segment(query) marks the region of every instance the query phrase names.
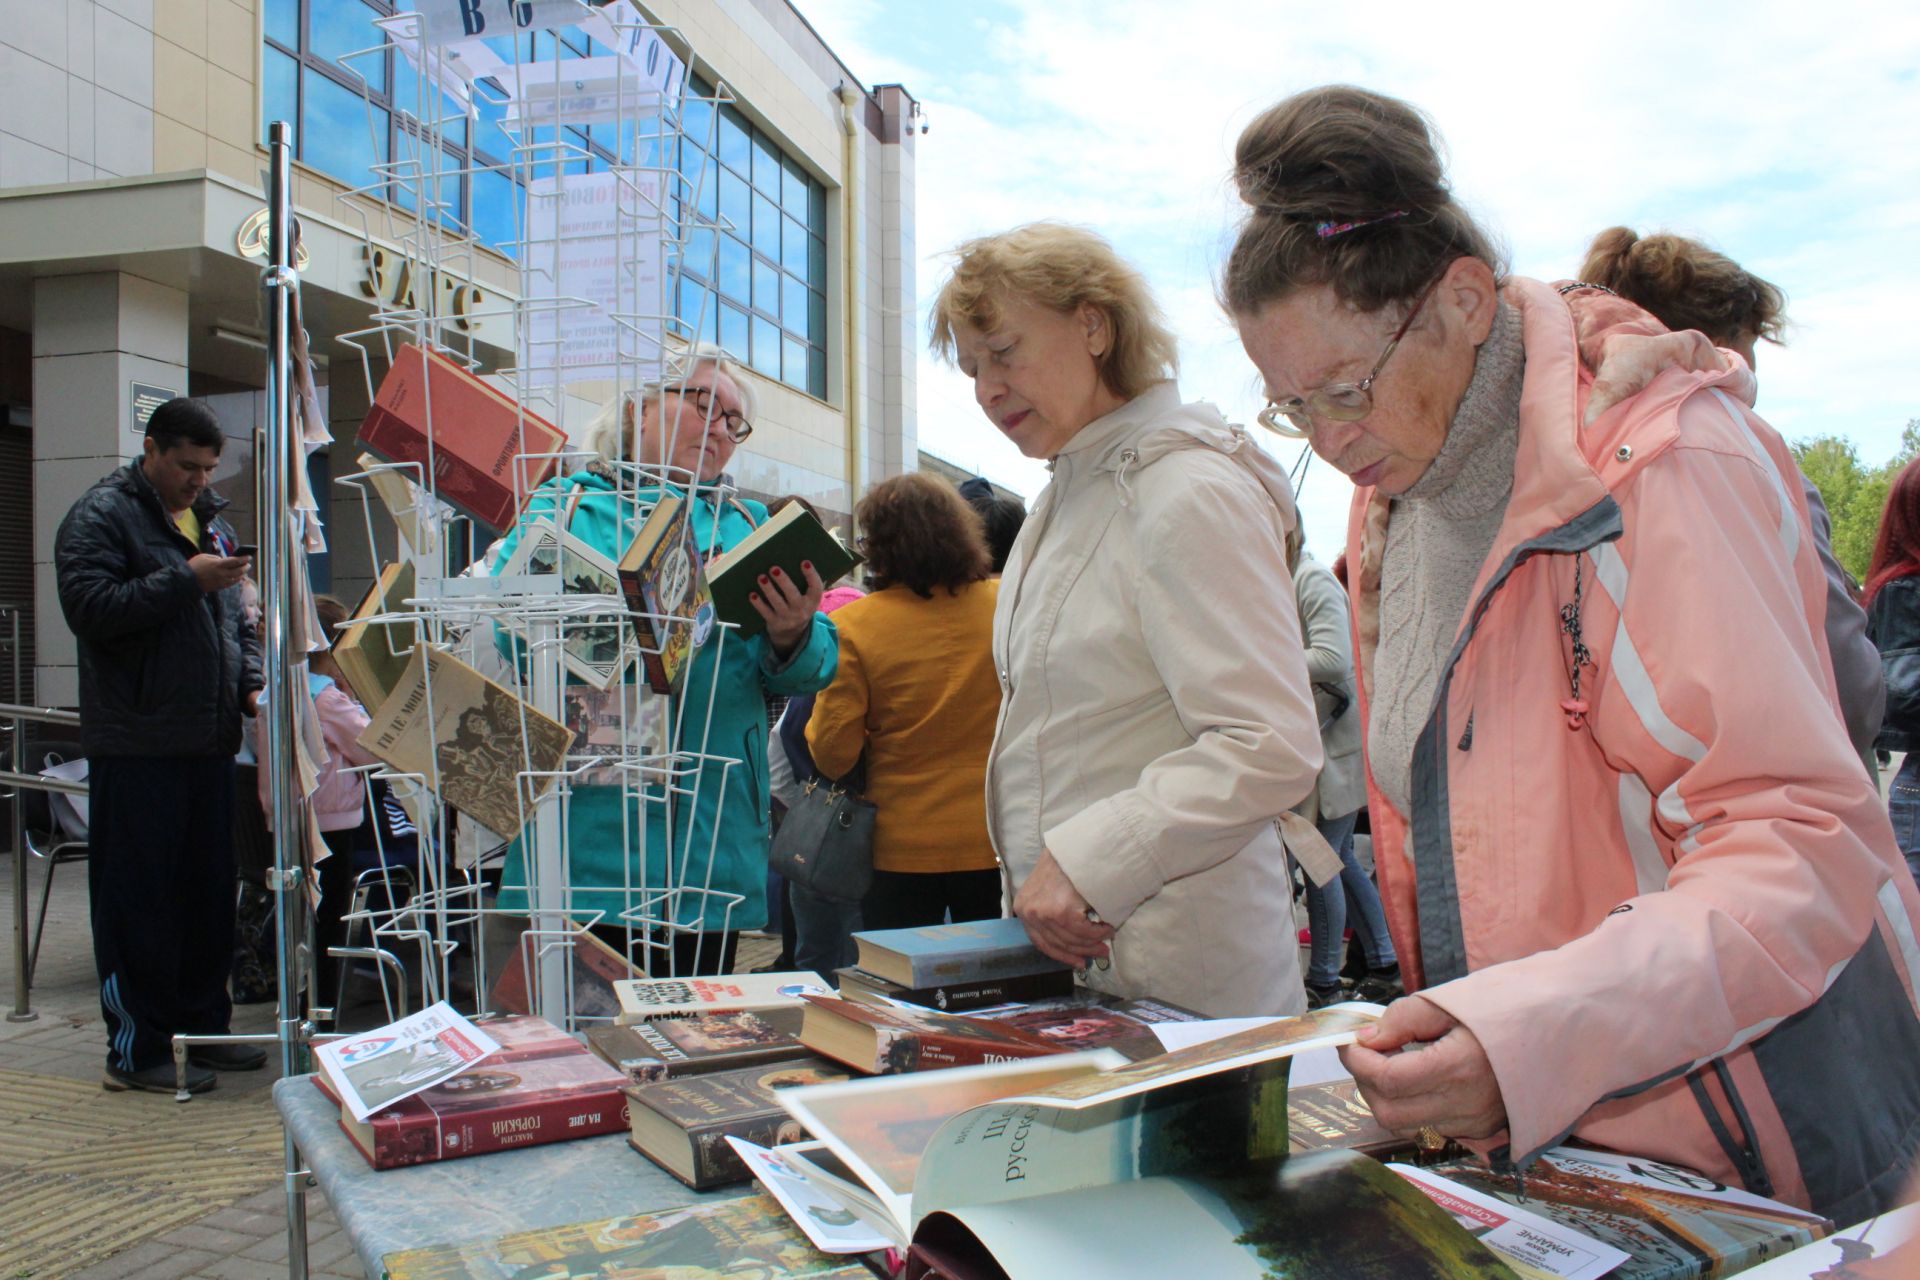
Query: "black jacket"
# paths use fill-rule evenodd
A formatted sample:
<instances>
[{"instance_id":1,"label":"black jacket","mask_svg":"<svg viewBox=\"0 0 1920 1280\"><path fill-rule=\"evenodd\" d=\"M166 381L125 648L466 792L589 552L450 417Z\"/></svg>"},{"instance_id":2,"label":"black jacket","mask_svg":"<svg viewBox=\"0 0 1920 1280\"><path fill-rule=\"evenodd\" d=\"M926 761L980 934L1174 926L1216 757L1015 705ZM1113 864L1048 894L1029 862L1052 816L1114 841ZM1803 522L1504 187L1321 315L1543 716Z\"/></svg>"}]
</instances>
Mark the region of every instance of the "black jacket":
<instances>
[{"instance_id":1,"label":"black jacket","mask_svg":"<svg viewBox=\"0 0 1920 1280\"><path fill-rule=\"evenodd\" d=\"M55 537L55 562L60 602L68 625L77 638L82 747L88 756L231 756L241 746L244 695L263 688L260 651L254 628L245 620L239 587L212 594L202 591L187 561L202 551L225 553L235 544L230 526L217 516L227 501L208 488L194 506L202 528L201 546L193 546L172 521L136 461L101 479L70 508Z\"/></svg>"},{"instance_id":2,"label":"black jacket","mask_svg":"<svg viewBox=\"0 0 1920 1280\"><path fill-rule=\"evenodd\" d=\"M1909 752L1920 748L1920 576L1909 576L1886 582L1873 598L1868 610L1868 634L1880 651L1886 683L1886 713L1875 745L1884 750Z\"/></svg>"}]
</instances>

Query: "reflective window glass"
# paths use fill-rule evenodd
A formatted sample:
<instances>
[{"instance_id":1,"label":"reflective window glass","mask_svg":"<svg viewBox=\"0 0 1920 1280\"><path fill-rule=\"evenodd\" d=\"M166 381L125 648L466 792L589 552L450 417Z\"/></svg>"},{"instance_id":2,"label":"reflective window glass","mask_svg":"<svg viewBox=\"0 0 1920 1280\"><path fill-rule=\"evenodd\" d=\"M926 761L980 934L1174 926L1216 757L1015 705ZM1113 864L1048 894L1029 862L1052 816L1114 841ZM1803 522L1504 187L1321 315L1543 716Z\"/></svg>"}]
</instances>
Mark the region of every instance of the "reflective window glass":
<instances>
[{"instance_id":1,"label":"reflective window glass","mask_svg":"<svg viewBox=\"0 0 1920 1280\"><path fill-rule=\"evenodd\" d=\"M753 294L752 301L754 308L777 318L780 313L780 274L777 269L762 259L756 257L753 262Z\"/></svg>"},{"instance_id":2,"label":"reflective window glass","mask_svg":"<svg viewBox=\"0 0 1920 1280\"><path fill-rule=\"evenodd\" d=\"M299 0L267 0L265 5L264 24L265 35L296 51L299 46Z\"/></svg>"},{"instance_id":3,"label":"reflective window glass","mask_svg":"<svg viewBox=\"0 0 1920 1280\"><path fill-rule=\"evenodd\" d=\"M827 337L826 300L823 293L811 290L809 294L808 317L806 335L813 344L824 345Z\"/></svg>"},{"instance_id":4,"label":"reflective window glass","mask_svg":"<svg viewBox=\"0 0 1920 1280\"><path fill-rule=\"evenodd\" d=\"M771 195L777 199L780 191L781 169L779 158L770 141L763 135L756 132L752 137L752 166L751 179L756 188Z\"/></svg>"},{"instance_id":5,"label":"reflective window glass","mask_svg":"<svg viewBox=\"0 0 1920 1280\"><path fill-rule=\"evenodd\" d=\"M386 54L377 52L342 61L346 54L379 46L385 39L385 34L371 23L376 11L357 0L335 0L331 3L308 4L310 47L308 52L334 62L345 70L350 78L362 77L373 91L383 94L387 87L385 67Z\"/></svg>"},{"instance_id":6,"label":"reflective window glass","mask_svg":"<svg viewBox=\"0 0 1920 1280\"><path fill-rule=\"evenodd\" d=\"M730 230L743 237L748 236L751 219L752 197L751 192L745 181L728 170L719 172L719 215Z\"/></svg>"},{"instance_id":7,"label":"reflective window glass","mask_svg":"<svg viewBox=\"0 0 1920 1280\"><path fill-rule=\"evenodd\" d=\"M808 298L809 292L803 281L791 275L781 274L782 299L781 306L781 320L784 327L802 336L806 335Z\"/></svg>"},{"instance_id":8,"label":"reflective window glass","mask_svg":"<svg viewBox=\"0 0 1920 1280\"><path fill-rule=\"evenodd\" d=\"M744 306L751 304L752 255L743 242L732 236L724 235L720 237L719 256L719 285L723 294Z\"/></svg>"},{"instance_id":9,"label":"reflective window glass","mask_svg":"<svg viewBox=\"0 0 1920 1280\"><path fill-rule=\"evenodd\" d=\"M780 377L781 351L781 338L779 329L774 323L756 314L752 319L752 346L750 364L758 371L776 379Z\"/></svg>"},{"instance_id":10,"label":"reflective window glass","mask_svg":"<svg viewBox=\"0 0 1920 1280\"><path fill-rule=\"evenodd\" d=\"M752 243L759 252L776 261L779 259L781 234L780 216L774 203L756 190L753 199L753 220Z\"/></svg>"},{"instance_id":11,"label":"reflective window glass","mask_svg":"<svg viewBox=\"0 0 1920 1280\"><path fill-rule=\"evenodd\" d=\"M734 108L722 106L720 114L719 132L719 159L744 176L750 172L751 146L749 128L744 120Z\"/></svg>"},{"instance_id":12,"label":"reflective window glass","mask_svg":"<svg viewBox=\"0 0 1920 1280\"><path fill-rule=\"evenodd\" d=\"M783 161L783 172L780 199L783 209L797 218L806 218L811 180L795 160L788 158Z\"/></svg>"},{"instance_id":13,"label":"reflective window glass","mask_svg":"<svg viewBox=\"0 0 1920 1280\"><path fill-rule=\"evenodd\" d=\"M475 233L483 242L513 257L517 250L509 243L516 238L516 206L524 207L524 193L505 173L492 170L483 170L474 174L472 180L473 204L472 226Z\"/></svg>"},{"instance_id":14,"label":"reflective window glass","mask_svg":"<svg viewBox=\"0 0 1920 1280\"><path fill-rule=\"evenodd\" d=\"M736 359L743 362L747 360L749 344L749 321L745 312L723 304L720 311L720 346Z\"/></svg>"},{"instance_id":15,"label":"reflective window glass","mask_svg":"<svg viewBox=\"0 0 1920 1280\"><path fill-rule=\"evenodd\" d=\"M268 48L263 50L261 119L260 136L263 145L268 141L267 126L271 121L282 120L294 123L294 154L299 155L299 133L297 110L298 63L291 57Z\"/></svg>"},{"instance_id":16,"label":"reflective window glass","mask_svg":"<svg viewBox=\"0 0 1920 1280\"><path fill-rule=\"evenodd\" d=\"M790 384L804 389L808 384L807 345L789 336L783 340L782 380Z\"/></svg>"},{"instance_id":17,"label":"reflective window glass","mask_svg":"<svg viewBox=\"0 0 1920 1280\"><path fill-rule=\"evenodd\" d=\"M789 215L781 220L782 234L781 261L788 270L804 275L808 269L808 237L804 226Z\"/></svg>"},{"instance_id":18,"label":"reflective window glass","mask_svg":"<svg viewBox=\"0 0 1920 1280\"><path fill-rule=\"evenodd\" d=\"M306 75L300 158L310 165L356 188L370 182L369 161L385 158L389 112L370 105L363 95L310 70Z\"/></svg>"},{"instance_id":19,"label":"reflective window glass","mask_svg":"<svg viewBox=\"0 0 1920 1280\"><path fill-rule=\"evenodd\" d=\"M823 400L828 398L826 352L817 346L809 349L809 365L808 390L811 395Z\"/></svg>"}]
</instances>

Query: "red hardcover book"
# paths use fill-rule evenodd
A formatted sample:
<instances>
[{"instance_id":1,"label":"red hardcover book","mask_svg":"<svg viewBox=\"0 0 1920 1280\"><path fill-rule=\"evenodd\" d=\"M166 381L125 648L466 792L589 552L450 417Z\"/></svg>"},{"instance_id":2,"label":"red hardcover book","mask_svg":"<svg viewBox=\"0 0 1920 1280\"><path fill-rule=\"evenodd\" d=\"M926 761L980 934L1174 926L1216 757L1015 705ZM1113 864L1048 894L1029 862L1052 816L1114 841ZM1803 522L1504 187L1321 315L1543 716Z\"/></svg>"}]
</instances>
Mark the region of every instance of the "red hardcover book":
<instances>
[{"instance_id":1,"label":"red hardcover book","mask_svg":"<svg viewBox=\"0 0 1920 1280\"><path fill-rule=\"evenodd\" d=\"M971 1017L807 995L800 1040L808 1049L867 1073L883 1074L979 1064L1043 1056L1066 1051L1069 1046L1021 1029Z\"/></svg>"},{"instance_id":2,"label":"red hardcover book","mask_svg":"<svg viewBox=\"0 0 1920 1280\"><path fill-rule=\"evenodd\" d=\"M526 454L553 454L568 447L564 433L453 362L410 343L401 346L359 431L360 445L392 463L419 463L428 470L435 495L490 529L503 532L512 528L525 496L559 469L557 457L530 458L518 466L521 488L516 490L516 456Z\"/></svg>"},{"instance_id":3,"label":"red hardcover book","mask_svg":"<svg viewBox=\"0 0 1920 1280\"><path fill-rule=\"evenodd\" d=\"M386 1169L628 1130L629 1119L622 1090L628 1080L566 1033L536 1017L512 1017L482 1024L502 1049L439 1085L404 1099L358 1123L344 1107L340 1125L375 1169Z\"/></svg>"}]
</instances>

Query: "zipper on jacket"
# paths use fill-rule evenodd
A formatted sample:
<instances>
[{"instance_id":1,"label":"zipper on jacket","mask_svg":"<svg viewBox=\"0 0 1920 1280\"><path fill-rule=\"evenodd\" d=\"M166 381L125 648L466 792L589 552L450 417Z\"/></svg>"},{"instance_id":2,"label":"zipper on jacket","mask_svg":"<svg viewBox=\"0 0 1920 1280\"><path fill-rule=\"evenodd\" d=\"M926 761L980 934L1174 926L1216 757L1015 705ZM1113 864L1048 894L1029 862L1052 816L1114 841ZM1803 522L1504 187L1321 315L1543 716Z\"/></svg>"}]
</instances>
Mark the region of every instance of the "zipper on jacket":
<instances>
[{"instance_id":1,"label":"zipper on jacket","mask_svg":"<svg viewBox=\"0 0 1920 1280\"><path fill-rule=\"evenodd\" d=\"M1711 1063L1687 1074L1688 1085L1714 1136L1739 1173L1747 1190L1757 1195L1768 1197L1774 1196L1773 1185L1759 1153L1759 1142L1748 1113L1723 1059L1716 1058ZM1705 1085L1704 1076L1709 1067L1718 1079L1741 1131L1740 1139L1736 1139L1727 1126Z\"/></svg>"}]
</instances>

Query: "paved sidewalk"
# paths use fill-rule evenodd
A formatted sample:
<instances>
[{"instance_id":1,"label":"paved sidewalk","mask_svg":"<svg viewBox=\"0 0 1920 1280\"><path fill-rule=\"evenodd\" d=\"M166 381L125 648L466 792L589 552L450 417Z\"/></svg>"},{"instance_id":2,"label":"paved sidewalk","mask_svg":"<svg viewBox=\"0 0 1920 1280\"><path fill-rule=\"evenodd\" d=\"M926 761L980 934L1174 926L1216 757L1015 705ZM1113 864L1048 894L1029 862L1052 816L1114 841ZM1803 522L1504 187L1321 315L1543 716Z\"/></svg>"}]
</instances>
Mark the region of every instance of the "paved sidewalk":
<instances>
[{"instance_id":1,"label":"paved sidewalk","mask_svg":"<svg viewBox=\"0 0 1920 1280\"><path fill-rule=\"evenodd\" d=\"M25 1023L0 1022L0 1280L276 1280L288 1274L281 1124L269 1098L279 1056L270 1050L267 1071L221 1074L218 1088L181 1105L165 1095L105 1092L101 1087L105 1049L91 949L84 865L68 865L57 872L31 1004L39 1018ZM309 1273L316 1280L359 1280L363 1271L318 1187L306 1191ZM6 1013L13 1009L12 855L0 850L0 1000ZM235 1032L273 1032L273 1006L242 1006L234 1011ZM771 960L777 943L746 939L739 964L748 968ZM37 910L45 866L29 859L29 906ZM360 1007L346 1024L354 1028L378 1024L378 1008Z\"/></svg>"}]
</instances>

